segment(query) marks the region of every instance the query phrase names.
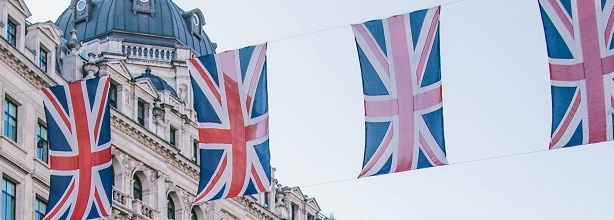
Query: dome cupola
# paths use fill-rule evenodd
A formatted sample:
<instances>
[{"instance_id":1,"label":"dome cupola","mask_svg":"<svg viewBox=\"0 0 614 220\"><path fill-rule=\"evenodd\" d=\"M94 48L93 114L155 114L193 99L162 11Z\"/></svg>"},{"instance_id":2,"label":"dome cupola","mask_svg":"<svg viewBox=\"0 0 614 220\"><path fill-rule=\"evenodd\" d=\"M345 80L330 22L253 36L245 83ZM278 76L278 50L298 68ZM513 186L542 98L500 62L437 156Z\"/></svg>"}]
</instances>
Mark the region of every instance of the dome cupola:
<instances>
[{"instance_id":1,"label":"dome cupola","mask_svg":"<svg viewBox=\"0 0 614 220\"><path fill-rule=\"evenodd\" d=\"M170 0L73 0L70 5L56 21L56 25L62 29L66 40L71 40L71 30L76 30L79 39L85 42L96 39L104 40L109 37L122 39L126 42L175 48L182 47L190 47L199 55L214 54L215 47L202 28L204 24L204 16L199 9L188 11L183 10Z\"/></svg>"}]
</instances>

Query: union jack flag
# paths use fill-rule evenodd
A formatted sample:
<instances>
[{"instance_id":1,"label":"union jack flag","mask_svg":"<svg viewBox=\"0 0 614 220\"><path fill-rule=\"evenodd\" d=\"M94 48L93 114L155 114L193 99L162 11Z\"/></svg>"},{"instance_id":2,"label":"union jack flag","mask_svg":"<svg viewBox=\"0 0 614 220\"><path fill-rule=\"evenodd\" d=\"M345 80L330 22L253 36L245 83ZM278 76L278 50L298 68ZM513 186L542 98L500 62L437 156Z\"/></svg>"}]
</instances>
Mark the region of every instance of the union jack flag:
<instances>
[{"instance_id":1,"label":"union jack flag","mask_svg":"<svg viewBox=\"0 0 614 220\"><path fill-rule=\"evenodd\" d=\"M266 69L266 44L264 44L188 60L194 94L194 106L197 113L199 126L199 141L201 164L200 181L198 193L193 203L265 192L269 191L271 186L271 175L268 127L268 99Z\"/></svg>"},{"instance_id":2,"label":"union jack flag","mask_svg":"<svg viewBox=\"0 0 614 220\"><path fill-rule=\"evenodd\" d=\"M575 146L584 144L602 142L613 138L613 109L614 99L611 92L614 78L614 52L613 35L614 15L614 0L539 0L540 9L545 33L550 67L552 102L552 123L550 149Z\"/></svg>"},{"instance_id":3,"label":"union jack flag","mask_svg":"<svg viewBox=\"0 0 614 220\"><path fill-rule=\"evenodd\" d=\"M375 20L360 24L352 25L357 45L362 74L366 123L366 139L362 172L358 177L364 177L443 165L447 164L443 131L443 108L441 94L439 36L439 22L440 6L382 20Z\"/></svg>"},{"instance_id":4,"label":"union jack flag","mask_svg":"<svg viewBox=\"0 0 614 220\"><path fill-rule=\"evenodd\" d=\"M110 83L110 77L103 77L84 81L74 82L64 86L57 86L41 89L45 109L49 137L51 179L49 203L45 220L71 219L92 219L109 216L111 210L112 184L113 178L112 174L110 117L108 101L108 94Z\"/></svg>"}]
</instances>

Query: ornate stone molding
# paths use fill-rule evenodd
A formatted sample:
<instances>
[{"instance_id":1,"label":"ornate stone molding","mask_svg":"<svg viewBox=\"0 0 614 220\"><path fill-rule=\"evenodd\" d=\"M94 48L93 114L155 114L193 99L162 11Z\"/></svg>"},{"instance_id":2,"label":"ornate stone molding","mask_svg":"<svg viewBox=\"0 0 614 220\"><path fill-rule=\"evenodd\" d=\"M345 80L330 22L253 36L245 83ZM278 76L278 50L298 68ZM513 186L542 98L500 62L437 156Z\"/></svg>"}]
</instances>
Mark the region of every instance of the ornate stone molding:
<instances>
[{"instance_id":1,"label":"ornate stone molding","mask_svg":"<svg viewBox=\"0 0 614 220\"><path fill-rule=\"evenodd\" d=\"M176 150L168 146L156 137L152 133L139 131L142 129L133 126L134 122L125 121L121 116L115 115L119 113L114 112L111 117L112 126L128 136L139 142L145 146L158 154L164 158L166 162L194 179L197 180L199 179L198 170L187 159L182 157Z\"/></svg>"},{"instance_id":2,"label":"ornate stone molding","mask_svg":"<svg viewBox=\"0 0 614 220\"><path fill-rule=\"evenodd\" d=\"M258 219L271 220L278 220L279 218L274 214L264 208L257 203L249 199L244 196L240 196L240 197L231 198L234 200L243 206L244 206L246 211L254 216Z\"/></svg>"},{"instance_id":3,"label":"ornate stone molding","mask_svg":"<svg viewBox=\"0 0 614 220\"><path fill-rule=\"evenodd\" d=\"M13 70L34 86L36 88L42 88L50 86L50 85L46 80L41 77L42 72L38 73L34 71L32 67L36 68L34 64L30 61L22 54L15 49L10 46L4 41L0 39L0 55L0 59L5 63ZM41 71L37 69L39 72Z\"/></svg>"}]
</instances>

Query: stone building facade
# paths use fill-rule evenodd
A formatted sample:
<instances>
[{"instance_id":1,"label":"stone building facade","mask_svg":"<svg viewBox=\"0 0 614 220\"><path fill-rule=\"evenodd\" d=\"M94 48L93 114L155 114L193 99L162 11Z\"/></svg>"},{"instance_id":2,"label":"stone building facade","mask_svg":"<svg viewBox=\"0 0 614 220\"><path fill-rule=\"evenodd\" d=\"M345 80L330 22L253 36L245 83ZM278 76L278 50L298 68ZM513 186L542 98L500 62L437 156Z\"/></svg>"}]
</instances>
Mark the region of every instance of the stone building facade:
<instances>
[{"instance_id":1,"label":"stone building facade","mask_svg":"<svg viewBox=\"0 0 614 220\"><path fill-rule=\"evenodd\" d=\"M57 21L31 24L25 20L31 15L24 0L0 0L0 95L3 102L0 127L0 176L2 180L0 219L9 220L43 219L50 182L48 140L42 99L37 90L44 87L64 84L83 79L88 70L97 75L109 75L112 80L110 95L114 178L112 219L265 219L270 220L285 219L306 220L325 219L315 199L305 196L298 187L283 187L274 179L274 189L267 193L213 201L194 205L190 204L198 188L199 170L196 118L192 105L191 86L186 59L215 52L215 46L202 29L205 20L201 10L184 11L170 0L73 0Z\"/></svg>"}]
</instances>

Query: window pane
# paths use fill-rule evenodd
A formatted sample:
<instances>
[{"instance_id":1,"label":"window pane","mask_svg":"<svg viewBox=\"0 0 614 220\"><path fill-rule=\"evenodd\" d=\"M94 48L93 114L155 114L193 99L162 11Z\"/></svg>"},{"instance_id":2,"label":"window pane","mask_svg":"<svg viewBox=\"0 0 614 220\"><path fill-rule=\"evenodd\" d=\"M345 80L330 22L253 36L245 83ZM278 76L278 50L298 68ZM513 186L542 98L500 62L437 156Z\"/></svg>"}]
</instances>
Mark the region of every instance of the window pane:
<instances>
[{"instance_id":1,"label":"window pane","mask_svg":"<svg viewBox=\"0 0 614 220\"><path fill-rule=\"evenodd\" d=\"M39 198L36 198L35 210L34 215L34 219L37 220L43 220L45 215L47 203Z\"/></svg>"},{"instance_id":2,"label":"window pane","mask_svg":"<svg viewBox=\"0 0 614 220\"><path fill-rule=\"evenodd\" d=\"M112 107L117 108L117 86L113 84L111 84L109 90L109 102Z\"/></svg>"},{"instance_id":3,"label":"window pane","mask_svg":"<svg viewBox=\"0 0 614 220\"><path fill-rule=\"evenodd\" d=\"M199 144L197 140L194 140L193 145L193 158L194 156L193 160L198 164L198 161L199 157L198 159Z\"/></svg>"},{"instance_id":4,"label":"window pane","mask_svg":"<svg viewBox=\"0 0 614 220\"><path fill-rule=\"evenodd\" d=\"M194 209L192 209L191 214L191 220L197 220L198 218L196 213Z\"/></svg>"},{"instance_id":5,"label":"window pane","mask_svg":"<svg viewBox=\"0 0 614 220\"><path fill-rule=\"evenodd\" d=\"M15 220L15 204L16 200L15 191L15 184L3 178L2 183L2 219L7 220Z\"/></svg>"},{"instance_id":6,"label":"window pane","mask_svg":"<svg viewBox=\"0 0 614 220\"><path fill-rule=\"evenodd\" d=\"M145 108L145 104L141 102L138 102L137 107L137 121L140 125L144 125Z\"/></svg>"},{"instance_id":7,"label":"window pane","mask_svg":"<svg viewBox=\"0 0 614 220\"><path fill-rule=\"evenodd\" d=\"M141 182L137 176L134 176L133 181L134 179L133 191L133 195L134 199L141 200L142 202L142 186Z\"/></svg>"},{"instance_id":8,"label":"window pane","mask_svg":"<svg viewBox=\"0 0 614 220\"><path fill-rule=\"evenodd\" d=\"M7 30L7 40L12 46L16 46L16 33L17 25L14 23L10 21L8 21Z\"/></svg>"},{"instance_id":9,"label":"window pane","mask_svg":"<svg viewBox=\"0 0 614 220\"><path fill-rule=\"evenodd\" d=\"M37 139L36 148L37 158L42 161L46 163L48 163L48 143L47 128L43 125L40 122L37 127Z\"/></svg>"},{"instance_id":10,"label":"window pane","mask_svg":"<svg viewBox=\"0 0 614 220\"><path fill-rule=\"evenodd\" d=\"M17 137L16 133L17 121L17 106L8 100L5 100L5 104L4 125L4 135L13 140L14 141L16 141L16 137Z\"/></svg>"},{"instance_id":11,"label":"window pane","mask_svg":"<svg viewBox=\"0 0 614 220\"><path fill-rule=\"evenodd\" d=\"M43 72L47 72L47 66L48 52L43 49L41 45L39 56L39 67Z\"/></svg>"},{"instance_id":12,"label":"window pane","mask_svg":"<svg viewBox=\"0 0 614 220\"><path fill-rule=\"evenodd\" d=\"M171 145L175 146L176 144L176 129L171 127L170 130L170 138L169 138L170 140L169 141Z\"/></svg>"},{"instance_id":13,"label":"window pane","mask_svg":"<svg viewBox=\"0 0 614 220\"><path fill-rule=\"evenodd\" d=\"M170 219L175 219L175 206L173 201L170 197L167 197L167 208L168 206L167 214L167 218Z\"/></svg>"}]
</instances>

